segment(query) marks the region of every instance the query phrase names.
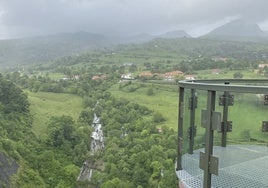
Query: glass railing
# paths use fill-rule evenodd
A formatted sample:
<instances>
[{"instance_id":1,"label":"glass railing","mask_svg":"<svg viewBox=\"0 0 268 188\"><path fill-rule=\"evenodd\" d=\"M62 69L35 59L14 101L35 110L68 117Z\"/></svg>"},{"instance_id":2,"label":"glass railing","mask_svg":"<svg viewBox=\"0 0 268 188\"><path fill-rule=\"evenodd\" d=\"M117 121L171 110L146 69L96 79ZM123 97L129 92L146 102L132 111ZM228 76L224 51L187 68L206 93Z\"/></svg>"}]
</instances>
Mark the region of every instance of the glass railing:
<instances>
[{"instance_id":1,"label":"glass railing","mask_svg":"<svg viewBox=\"0 0 268 188\"><path fill-rule=\"evenodd\" d=\"M179 81L178 140L178 154L176 168L176 173L180 181L180 187L268 187L268 118L268 79L227 79L223 80L203 80Z\"/></svg>"}]
</instances>

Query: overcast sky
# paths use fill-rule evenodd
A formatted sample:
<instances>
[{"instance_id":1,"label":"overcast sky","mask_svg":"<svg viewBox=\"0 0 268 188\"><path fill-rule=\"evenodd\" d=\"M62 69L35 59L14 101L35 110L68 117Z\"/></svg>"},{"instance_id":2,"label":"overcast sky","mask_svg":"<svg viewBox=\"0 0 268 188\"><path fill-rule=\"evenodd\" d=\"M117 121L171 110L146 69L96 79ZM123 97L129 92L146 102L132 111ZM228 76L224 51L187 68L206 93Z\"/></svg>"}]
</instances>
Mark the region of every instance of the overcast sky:
<instances>
[{"instance_id":1,"label":"overcast sky","mask_svg":"<svg viewBox=\"0 0 268 188\"><path fill-rule=\"evenodd\" d=\"M51 34L65 32L71 32L84 31L108 35L133 35L141 33L158 34L169 31L183 29L191 35L196 36L204 34L221 25L237 18L244 18L250 21L258 23L263 30L268 30L268 0L0 0L0 39Z\"/></svg>"}]
</instances>

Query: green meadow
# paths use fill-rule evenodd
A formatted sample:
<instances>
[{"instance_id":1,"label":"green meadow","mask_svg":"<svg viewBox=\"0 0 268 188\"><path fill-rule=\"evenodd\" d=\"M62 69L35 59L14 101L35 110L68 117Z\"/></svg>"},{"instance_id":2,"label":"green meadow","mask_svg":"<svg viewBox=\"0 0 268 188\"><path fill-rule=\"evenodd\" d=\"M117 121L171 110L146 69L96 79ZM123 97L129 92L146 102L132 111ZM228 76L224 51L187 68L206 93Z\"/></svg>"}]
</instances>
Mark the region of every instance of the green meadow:
<instances>
[{"instance_id":1,"label":"green meadow","mask_svg":"<svg viewBox=\"0 0 268 188\"><path fill-rule=\"evenodd\" d=\"M178 97L177 86L175 85L167 86L158 84L146 83L132 83L133 87L139 87L133 92L129 92L129 88L128 86L122 89L119 89L119 84L115 84L110 90L113 96L117 97L118 98L123 98L138 104L143 105L147 107L154 112L158 112L161 113L166 120L159 125L161 126L165 126L172 127L175 131L177 128L177 119L178 109L177 111L178 103ZM153 90L153 94L151 95L147 95L148 88L150 88L150 86Z\"/></svg>"},{"instance_id":2,"label":"green meadow","mask_svg":"<svg viewBox=\"0 0 268 188\"><path fill-rule=\"evenodd\" d=\"M219 74L212 74L212 71L210 70L205 70L197 71L197 74L200 79L225 79L229 78L229 79L233 78L235 73L240 72L243 76L244 79L257 79L264 78L264 76L260 74L256 74L253 69L251 70L221 70Z\"/></svg>"},{"instance_id":3,"label":"green meadow","mask_svg":"<svg viewBox=\"0 0 268 188\"><path fill-rule=\"evenodd\" d=\"M155 113L161 113L165 120L158 125L170 127L177 131L178 109L178 86L155 83L133 81L128 84L124 83L118 83L112 86L109 90L114 97L126 99L130 101L147 107ZM229 120L233 122L233 131L228 134L228 139L232 141L235 140L246 140L251 138L267 142L267 133L262 133L261 130L262 121L268 121L267 117L268 107L263 105L263 99L258 97L254 94L243 94L235 93L235 105L229 107ZM66 115L70 116L76 121L80 113L83 108L82 103L82 98L74 95L42 92L35 93L27 91L29 100L31 104L30 109L34 117L33 130L36 135L39 135L46 131L46 126L51 116L57 116ZM206 91L198 91L198 107L196 110L196 117L197 135L201 137L204 133L205 129L201 127L201 110L206 108ZM185 131L188 129L189 123L189 118L188 101L190 94L186 89L185 97L184 122ZM218 97L223 94L217 91L216 111L222 112L222 107L218 105ZM152 89L153 93L148 96L148 89ZM220 139L220 134L216 132L215 137Z\"/></svg>"},{"instance_id":4,"label":"green meadow","mask_svg":"<svg viewBox=\"0 0 268 188\"><path fill-rule=\"evenodd\" d=\"M29 102L30 100L30 109L31 113L33 116L33 132L38 136L42 134L42 133L46 131L47 124L51 116L61 116L63 115L70 116L76 121L83 107L82 106L82 98L75 95L68 94L64 94L45 92L36 92L38 93L27 91Z\"/></svg>"},{"instance_id":5,"label":"green meadow","mask_svg":"<svg viewBox=\"0 0 268 188\"><path fill-rule=\"evenodd\" d=\"M119 83L113 86L110 91L114 97L123 98L147 107L154 112L158 112L162 114L166 121L162 122L159 126L166 126L174 128L177 132L178 110L178 85L166 85L137 82L133 82L129 85L121 88ZM262 121L268 121L267 115L268 113L268 106L263 106L263 99L254 94L247 94L233 93L235 97L234 102L234 106L229 106L229 116L228 120L233 122L233 131L228 134L228 142L246 142L250 140L250 138L259 142L268 142L266 133L261 132ZM201 110L206 108L206 91L197 91L198 99L198 107L196 110L196 118L195 118L197 129L197 136L202 137L205 131L205 130L201 125ZM187 131L189 124L190 116L189 118L188 101L190 94L186 89L185 97L184 114L184 130ZM223 107L218 104L218 97L224 93L220 92L217 92L216 111L223 113ZM215 142L219 141L222 135L215 130ZM148 87L153 89L153 95L147 95ZM185 137L187 136L185 132Z\"/></svg>"}]
</instances>

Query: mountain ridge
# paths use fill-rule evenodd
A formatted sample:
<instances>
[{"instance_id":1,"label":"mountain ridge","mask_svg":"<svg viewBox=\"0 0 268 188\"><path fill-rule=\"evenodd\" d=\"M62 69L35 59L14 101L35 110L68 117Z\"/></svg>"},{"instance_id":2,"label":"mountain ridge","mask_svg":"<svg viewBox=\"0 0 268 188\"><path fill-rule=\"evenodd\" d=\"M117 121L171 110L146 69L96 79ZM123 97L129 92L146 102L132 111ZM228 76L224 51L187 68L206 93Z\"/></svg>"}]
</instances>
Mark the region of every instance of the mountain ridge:
<instances>
[{"instance_id":1,"label":"mountain ridge","mask_svg":"<svg viewBox=\"0 0 268 188\"><path fill-rule=\"evenodd\" d=\"M144 33L135 36L129 37L104 36L99 34L90 33L82 31L74 33L60 33L52 35L31 37L15 39L10 39L0 40L0 65L5 67L8 69L13 66L19 64L21 65L26 64L38 64L50 61L57 58L65 56L74 55L78 53L83 53L84 51L103 48L109 47L120 44L135 43L144 43L159 37L164 38L177 38L183 35L188 35L184 32L180 31L181 32L175 31L171 32L160 35L152 35Z\"/></svg>"},{"instance_id":2,"label":"mountain ridge","mask_svg":"<svg viewBox=\"0 0 268 188\"><path fill-rule=\"evenodd\" d=\"M260 38L265 37L268 35L263 31L262 31L258 25L256 23L247 21L247 20L242 19L238 19L233 21L232 21L225 24L213 30L207 34L203 35L202 38L211 38L230 39L234 39L239 40L243 38L252 38L250 39L256 38Z\"/></svg>"},{"instance_id":3,"label":"mountain ridge","mask_svg":"<svg viewBox=\"0 0 268 188\"><path fill-rule=\"evenodd\" d=\"M187 38L191 38L191 37L188 33L183 30L173 30L175 31L170 31L163 34L158 35L158 37L165 38L181 38L185 37Z\"/></svg>"}]
</instances>

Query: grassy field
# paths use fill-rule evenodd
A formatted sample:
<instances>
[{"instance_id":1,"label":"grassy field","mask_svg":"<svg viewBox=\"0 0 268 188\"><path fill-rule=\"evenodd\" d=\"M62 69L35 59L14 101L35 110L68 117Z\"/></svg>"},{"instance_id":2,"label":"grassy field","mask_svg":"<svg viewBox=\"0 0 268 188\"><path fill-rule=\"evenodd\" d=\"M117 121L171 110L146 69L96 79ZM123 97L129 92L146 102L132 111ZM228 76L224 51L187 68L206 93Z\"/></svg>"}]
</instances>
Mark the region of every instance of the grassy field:
<instances>
[{"instance_id":1,"label":"grassy field","mask_svg":"<svg viewBox=\"0 0 268 188\"><path fill-rule=\"evenodd\" d=\"M165 118L167 120L158 126L166 125L166 126L174 128L177 132L178 106L178 91L177 93L178 86L175 85L171 86L148 83L134 82L130 85L119 89L119 84L114 85L110 90L113 96L120 98L124 98L147 107L155 112L160 112ZM233 131L228 134L228 140L246 140L252 138L262 141L268 142L267 133L261 132L262 121L267 121L268 107L263 105L263 99L253 94L241 94L235 93L235 105L229 107L229 116L228 120L233 122ZM201 110L206 108L206 92L198 91L198 107L196 110L196 118L197 134L201 137L206 129L201 127ZM190 94L188 90L185 94L184 121L185 131L189 125L189 120L188 99ZM216 111L222 113L223 107L218 105L218 97L224 93L217 92ZM154 94L148 97L147 92L149 87L153 88ZM220 133L215 132L215 137L220 139ZM136 90L132 92L128 91L130 87L136 88Z\"/></svg>"},{"instance_id":2,"label":"grassy field","mask_svg":"<svg viewBox=\"0 0 268 188\"><path fill-rule=\"evenodd\" d=\"M253 71L255 70L224 70L226 71L222 70L219 74L214 74L210 73L213 71L209 70L203 70L201 71L197 71L198 75L200 78L201 79L222 79L227 78L232 79L234 75L236 72L240 72L243 76L244 79L251 79L264 78L264 76L260 75Z\"/></svg>"},{"instance_id":3,"label":"grassy field","mask_svg":"<svg viewBox=\"0 0 268 188\"><path fill-rule=\"evenodd\" d=\"M66 94L62 94L43 92L39 92L35 93L27 91L29 102L30 100L30 110L34 117L33 128L33 132L38 136L47 130L46 129L47 123L51 116L57 116L66 115L71 116L76 121L82 109L82 98L79 97L74 95Z\"/></svg>"},{"instance_id":4,"label":"grassy field","mask_svg":"<svg viewBox=\"0 0 268 188\"><path fill-rule=\"evenodd\" d=\"M231 138L236 138L240 136L242 136L243 131L249 130L250 134L251 137L255 139L264 140L268 141L268 134L266 133L261 132L262 121L267 121L268 107L263 105L263 98L258 98L256 95L252 94L236 95L235 93L235 95L237 99L235 99L235 105L230 107L229 114L230 120L233 120L233 131L230 135Z\"/></svg>"},{"instance_id":5,"label":"grassy field","mask_svg":"<svg viewBox=\"0 0 268 188\"><path fill-rule=\"evenodd\" d=\"M254 94L248 94L232 93L234 96L234 105L229 107L228 120L233 122L232 132L228 133L228 140L233 141L243 140L245 141L251 138L255 139L259 141L264 141L268 142L268 134L261 132L262 121L267 121L268 107L263 105L263 98L259 98ZM205 92L199 92L198 97L199 95L198 102L198 107L196 110L196 121L197 129L198 133L203 133L205 129L201 127L201 110L206 108L206 99ZM221 113L221 116L223 116L223 107L219 106L218 102L219 96L224 93L218 91L216 100L215 111ZM189 112L186 106L185 109L185 125L187 126L189 123ZM215 132L215 137L219 138L221 137L221 133ZM186 100L186 105L189 100Z\"/></svg>"},{"instance_id":6,"label":"grassy field","mask_svg":"<svg viewBox=\"0 0 268 188\"><path fill-rule=\"evenodd\" d=\"M51 73L47 74L49 75L47 76L53 80L59 80L66 77L64 74L60 73L49 72Z\"/></svg>"},{"instance_id":7,"label":"grassy field","mask_svg":"<svg viewBox=\"0 0 268 188\"><path fill-rule=\"evenodd\" d=\"M147 107L154 112L158 112L162 114L166 120L158 125L171 127L177 130L178 108L178 85L166 85L155 83L137 82L133 81L130 85L124 83L116 84L109 89L113 96L119 98L123 98ZM267 133L261 133L261 127L262 121L268 121L267 117L268 107L263 105L263 101L252 94L243 95L241 94L235 94L235 105L229 107L229 120L233 122L233 132L228 134L228 139L245 139L248 135L252 138L267 141ZM77 96L66 94L46 93L42 92L34 93L27 91L31 105L30 109L34 117L33 130L37 136L46 130L46 126L48 121L51 116L69 115L76 121L82 109L82 99ZM206 92L198 91L198 107L196 111L196 123L198 136L202 136L204 132L204 128L201 127L201 110L206 108ZM189 113L188 106L189 90L185 94L185 111L184 109L185 131L189 124ZM222 107L218 105L218 101L216 101L216 111L222 112ZM153 95L148 95L147 93L149 88L153 88ZM221 136L217 133L215 133L216 138ZM217 92L218 97L223 93Z\"/></svg>"},{"instance_id":8,"label":"grassy field","mask_svg":"<svg viewBox=\"0 0 268 188\"><path fill-rule=\"evenodd\" d=\"M164 87L157 84L153 84L147 83L149 84L142 84L143 86L138 89L134 92L127 92L125 87L121 90L119 90L119 84L114 85L110 90L113 96L117 97L118 98L124 98L131 101L147 107L155 112L160 112L163 116L167 120L160 125L165 125L169 127L173 127L176 131L177 127L177 115L178 111L177 109L178 103L178 99L177 86L169 86L169 88L168 89ZM153 95L149 96L146 94L149 87L153 87ZM175 91L170 91L170 90L174 90ZM138 85L141 83L137 83Z\"/></svg>"}]
</instances>

